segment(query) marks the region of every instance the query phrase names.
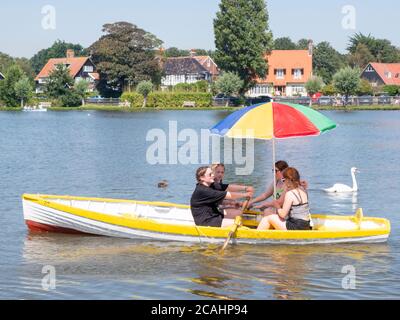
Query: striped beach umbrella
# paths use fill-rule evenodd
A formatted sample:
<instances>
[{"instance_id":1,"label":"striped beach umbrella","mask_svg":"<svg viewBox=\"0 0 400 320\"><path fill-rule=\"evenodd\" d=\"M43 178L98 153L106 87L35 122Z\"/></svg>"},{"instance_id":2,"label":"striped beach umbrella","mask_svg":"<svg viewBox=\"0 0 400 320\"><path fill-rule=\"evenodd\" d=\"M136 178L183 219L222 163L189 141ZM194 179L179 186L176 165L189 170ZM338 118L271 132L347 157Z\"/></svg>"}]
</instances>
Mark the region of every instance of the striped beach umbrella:
<instances>
[{"instance_id":1,"label":"striped beach umbrella","mask_svg":"<svg viewBox=\"0 0 400 320\"><path fill-rule=\"evenodd\" d=\"M308 107L296 104L286 103L269 102L246 107L231 114L211 129L211 133L232 138L246 138L272 140L273 144L273 168L275 168L275 140L280 139L311 136L317 136L336 127L336 123L331 120L319 112Z\"/></svg>"}]
</instances>

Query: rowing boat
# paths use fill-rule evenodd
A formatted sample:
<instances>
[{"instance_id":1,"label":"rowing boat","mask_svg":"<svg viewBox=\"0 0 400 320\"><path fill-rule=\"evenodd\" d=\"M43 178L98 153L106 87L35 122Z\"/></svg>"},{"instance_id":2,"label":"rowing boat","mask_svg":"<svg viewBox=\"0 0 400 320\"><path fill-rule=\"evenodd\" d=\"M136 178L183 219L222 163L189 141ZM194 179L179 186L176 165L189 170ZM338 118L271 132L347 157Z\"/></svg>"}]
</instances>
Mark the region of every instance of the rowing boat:
<instances>
[{"instance_id":1,"label":"rowing boat","mask_svg":"<svg viewBox=\"0 0 400 320\"><path fill-rule=\"evenodd\" d=\"M175 241L183 241L197 243L223 243L230 232L230 228L200 227L195 225L189 206L163 202L148 202L128 200L77 197L71 196L38 195L24 194L23 199L23 210L25 222L30 230L34 232L50 232L77 233L126 238L140 238ZM390 222L383 218L363 217L362 209L358 209L354 216L312 215L313 230L301 231L285 231L275 230L257 231L256 227L261 219L261 212L246 211L243 216L243 225L238 228L231 241L232 243L265 244L277 243L284 244L352 243L361 242L374 243L387 241L391 230Z\"/></svg>"}]
</instances>

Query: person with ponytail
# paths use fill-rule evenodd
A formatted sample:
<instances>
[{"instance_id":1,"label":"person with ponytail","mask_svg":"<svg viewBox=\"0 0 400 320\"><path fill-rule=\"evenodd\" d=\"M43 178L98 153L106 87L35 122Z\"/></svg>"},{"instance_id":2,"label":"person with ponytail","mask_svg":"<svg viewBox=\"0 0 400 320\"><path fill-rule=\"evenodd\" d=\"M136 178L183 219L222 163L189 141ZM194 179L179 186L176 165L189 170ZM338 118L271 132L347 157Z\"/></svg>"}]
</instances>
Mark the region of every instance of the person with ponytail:
<instances>
[{"instance_id":1,"label":"person with ponytail","mask_svg":"<svg viewBox=\"0 0 400 320\"><path fill-rule=\"evenodd\" d=\"M310 212L308 200L308 194L305 188L302 187L299 173L296 168L289 167L283 171L283 175L286 191L282 208L277 210L277 214L271 214L263 218L258 226L258 230L268 230L271 228L278 230L310 230L311 228Z\"/></svg>"}]
</instances>

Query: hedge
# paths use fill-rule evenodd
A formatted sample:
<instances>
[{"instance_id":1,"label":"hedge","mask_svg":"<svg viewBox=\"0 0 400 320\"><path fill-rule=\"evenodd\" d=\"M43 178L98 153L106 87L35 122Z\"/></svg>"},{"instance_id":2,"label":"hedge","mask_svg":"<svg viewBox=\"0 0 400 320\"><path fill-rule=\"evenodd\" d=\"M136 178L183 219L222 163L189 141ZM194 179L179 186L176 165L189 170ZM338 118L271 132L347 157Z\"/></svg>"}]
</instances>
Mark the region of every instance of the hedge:
<instances>
[{"instance_id":1,"label":"hedge","mask_svg":"<svg viewBox=\"0 0 400 320\"><path fill-rule=\"evenodd\" d=\"M129 102L131 107L142 107L144 99L142 95L136 92L124 92L121 97L121 101L127 101Z\"/></svg>"},{"instance_id":2,"label":"hedge","mask_svg":"<svg viewBox=\"0 0 400 320\"><path fill-rule=\"evenodd\" d=\"M212 97L211 93L206 93L184 92L154 92L148 95L147 107L160 108L176 108L183 107L184 102L189 102L187 101L195 102L196 107L211 107L212 103Z\"/></svg>"},{"instance_id":3,"label":"hedge","mask_svg":"<svg viewBox=\"0 0 400 320\"><path fill-rule=\"evenodd\" d=\"M176 108L183 107L184 102L189 102L187 101L195 102L196 107L211 107L212 103L212 93L182 92L153 92L148 95L147 104L147 108ZM143 103L143 96L137 93L133 92L125 92L121 97L121 101L127 101L131 103L131 107L142 107Z\"/></svg>"}]
</instances>

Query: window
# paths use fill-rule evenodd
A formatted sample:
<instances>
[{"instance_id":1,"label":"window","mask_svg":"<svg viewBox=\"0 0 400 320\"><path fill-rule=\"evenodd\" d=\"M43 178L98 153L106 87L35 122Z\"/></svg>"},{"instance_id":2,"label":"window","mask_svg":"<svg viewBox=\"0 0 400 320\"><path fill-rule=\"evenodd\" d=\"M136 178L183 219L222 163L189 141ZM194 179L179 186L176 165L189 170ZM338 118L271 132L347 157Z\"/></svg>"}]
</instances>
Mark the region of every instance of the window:
<instances>
[{"instance_id":1,"label":"window","mask_svg":"<svg viewBox=\"0 0 400 320\"><path fill-rule=\"evenodd\" d=\"M286 74L286 69L275 69L274 72L277 79L284 79L284 78Z\"/></svg>"},{"instance_id":2,"label":"window","mask_svg":"<svg viewBox=\"0 0 400 320\"><path fill-rule=\"evenodd\" d=\"M266 85L260 84L251 88L248 92L249 95L256 96L270 94L272 93L272 88L270 85Z\"/></svg>"},{"instance_id":3,"label":"window","mask_svg":"<svg viewBox=\"0 0 400 320\"><path fill-rule=\"evenodd\" d=\"M295 94L304 93L304 86L294 85L292 87L292 93Z\"/></svg>"},{"instance_id":4,"label":"window","mask_svg":"<svg viewBox=\"0 0 400 320\"><path fill-rule=\"evenodd\" d=\"M93 66L84 66L84 70L82 71L86 72L90 72L89 73L93 72Z\"/></svg>"},{"instance_id":5,"label":"window","mask_svg":"<svg viewBox=\"0 0 400 320\"><path fill-rule=\"evenodd\" d=\"M366 72L373 72L374 70L371 65L368 65L367 69L366 67Z\"/></svg>"},{"instance_id":6,"label":"window","mask_svg":"<svg viewBox=\"0 0 400 320\"><path fill-rule=\"evenodd\" d=\"M301 79L303 74L304 74L304 69L300 68L296 68L298 69L292 69L292 74L294 79Z\"/></svg>"},{"instance_id":7,"label":"window","mask_svg":"<svg viewBox=\"0 0 400 320\"><path fill-rule=\"evenodd\" d=\"M385 77L389 78L390 79L392 77L392 73L390 72L385 72Z\"/></svg>"}]
</instances>

